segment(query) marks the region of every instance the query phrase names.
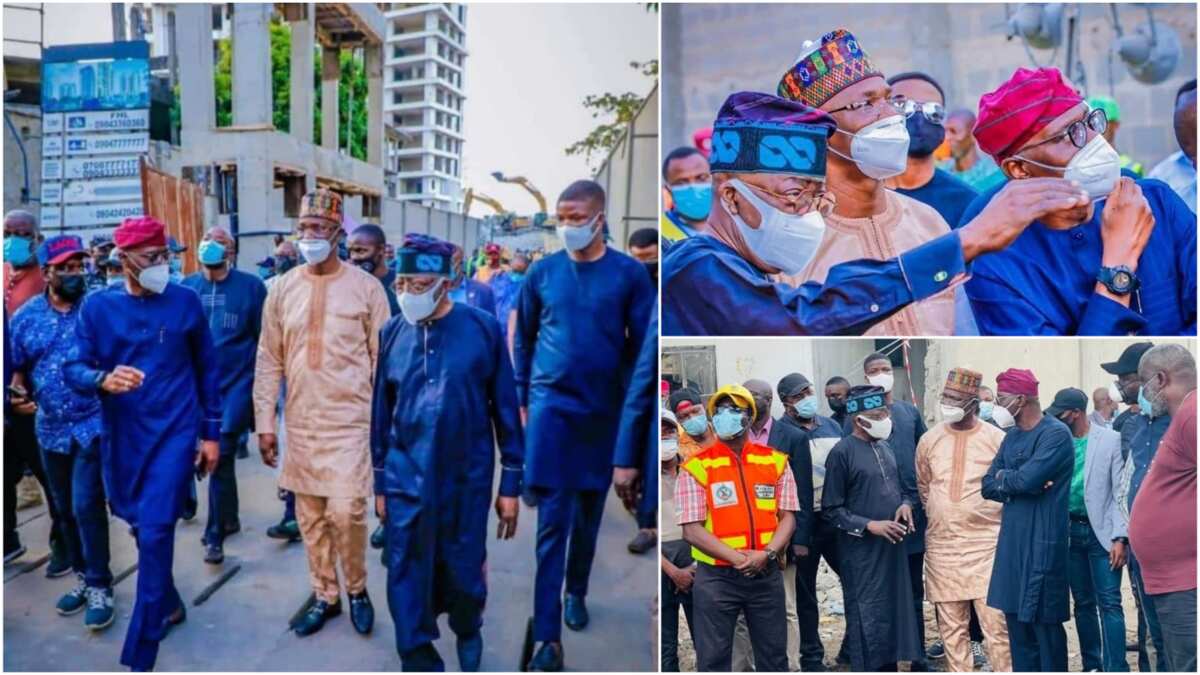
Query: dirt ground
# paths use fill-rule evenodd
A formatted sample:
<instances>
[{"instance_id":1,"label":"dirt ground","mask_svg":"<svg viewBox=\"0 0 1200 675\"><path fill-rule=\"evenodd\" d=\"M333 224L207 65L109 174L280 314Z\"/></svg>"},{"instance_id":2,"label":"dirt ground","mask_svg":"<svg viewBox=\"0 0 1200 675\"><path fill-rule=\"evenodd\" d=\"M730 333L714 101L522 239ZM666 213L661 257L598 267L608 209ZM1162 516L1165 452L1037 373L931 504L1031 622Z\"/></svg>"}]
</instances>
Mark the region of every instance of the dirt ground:
<instances>
[{"instance_id":1,"label":"dirt ground","mask_svg":"<svg viewBox=\"0 0 1200 675\"><path fill-rule=\"evenodd\" d=\"M819 630L826 654L826 665L830 670L848 672L850 667L833 663L845 629L842 591L837 577L822 560L818 574L818 600L820 609ZM1122 587L1122 605L1125 612L1126 644L1136 644L1137 635L1136 608L1127 574L1123 574ZM695 671L696 665L694 648L686 622L681 611L679 625L680 638L679 657L681 671ZM1069 671L1080 672L1082 668L1078 637L1073 619L1065 624L1068 642ZM927 601L924 606L926 643L927 647L939 638L933 605ZM1126 657L1130 671L1138 671L1136 652L1127 652ZM930 662L931 670L943 670L946 666L944 658ZM905 670L908 664L901 664L901 670ZM990 671L990 667L985 666L985 671Z\"/></svg>"}]
</instances>

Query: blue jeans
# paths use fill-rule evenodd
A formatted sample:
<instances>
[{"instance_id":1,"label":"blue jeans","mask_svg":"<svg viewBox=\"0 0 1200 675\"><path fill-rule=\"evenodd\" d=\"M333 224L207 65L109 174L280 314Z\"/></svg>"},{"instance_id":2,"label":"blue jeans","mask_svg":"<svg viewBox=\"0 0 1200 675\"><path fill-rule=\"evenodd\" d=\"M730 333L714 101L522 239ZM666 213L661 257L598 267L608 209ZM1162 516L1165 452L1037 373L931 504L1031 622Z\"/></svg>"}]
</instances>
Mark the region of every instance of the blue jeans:
<instances>
[{"instance_id":1,"label":"blue jeans","mask_svg":"<svg viewBox=\"0 0 1200 675\"><path fill-rule=\"evenodd\" d=\"M1101 669L1105 672L1128 672L1128 665L1125 659L1125 633L1124 614L1121 606L1120 571L1110 569L1109 555L1097 538L1090 524L1072 519L1070 523L1068 570L1069 584L1074 604L1074 614L1080 645L1084 671Z\"/></svg>"},{"instance_id":2,"label":"blue jeans","mask_svg":"<svg viewBox=\"0 0 1200 675\"><path fill-rule=\"evenodd\" d=\"M209 545L222 546L225 537L226 527L238 522L239 506L235 471L236 453L239 442L240 432L226 433L222 431L219 442L219 459L217 467L209 478L208 492L209 502L208 518L203 540Z\"/></svg>"},{"instance_id":3,"label":"blue jeans","mask_svg":"<svg viewBox=\"0 0 1200 675\"><path fill-rule=\"evenodd\" d=\"M1152 598L1145 593L1140 571L1140 566L1131 550L1128 556L1128 564L1133 592L1139 607L1139 623L1145 623L1149 638L1153 645L1156 655L1154 667L1155 672L1166 672L1170 670L1167 663L1167 656L1161 628ZM1139 635L1139 639L1144 642L1146 637ZM1142 658L1139 654L1139 665Z\"/></svg>"},{"instance_id":4,"label":"blue jeans","mask_svg":"<svg viewBox=\"0 0 1200 675\"><path fill-rule=\"evenodd\" d=\"M99 442L97 438L85 448L72 441L71 453L43 451L46 473L52 500L56 503L65 546L75 572L83 576L88 587L109 588L112 583L106 498L102 477Z\"/></svg>"},{"instance_id":5,"label":"blue jeans","mask_svg":"<svg viewBox=\"0 0 1200 675\"><path fill-rule=\"evenodd\" d=\"M565 593L581 597L586 596L607 490L595 491L580 491L532 487L538 499L538 519L536 549L537 564L535 586L534 641L561 641L562 619L562 595L565 577Z\"/></svg>"}]
</instances>

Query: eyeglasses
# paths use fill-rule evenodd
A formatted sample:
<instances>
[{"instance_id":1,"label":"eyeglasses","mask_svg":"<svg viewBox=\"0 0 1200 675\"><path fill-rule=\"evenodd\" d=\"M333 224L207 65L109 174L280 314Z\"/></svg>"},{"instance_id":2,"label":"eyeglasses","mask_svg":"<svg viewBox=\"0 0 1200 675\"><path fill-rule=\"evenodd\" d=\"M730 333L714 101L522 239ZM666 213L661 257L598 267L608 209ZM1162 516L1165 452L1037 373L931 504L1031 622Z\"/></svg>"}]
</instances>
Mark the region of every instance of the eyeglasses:
<instances>
[{"instance_id":1,"label":"eyeglasses","mask_svg":"<svg viewBox=\"0 0 1200 675\"><path fill-rule=\"evenodd\" d=\"M1018 155L1036 147L1058 141L1065 137L1069 138L1074 146L1081 149L1088 143L1088 129L1098 134L1103 134L1107 127L1107 117L1103 109L1094 109L1082 119L1072 122L1065 131L1052 137L1032 145L1026 146L1013 155Z\"/></svg>"},{"instance_id":2,"label":"eyeglasses","mask_svg":"<svg viewBox=\"0 0 1200 675\"><path fill-rule=\"evenodd\" d=\"M783 203L785 207L781 210L792 215L800 215L821 207L826 196L826 192L819 183L810 183L807 187L790 189L782 193L777 193L760 186L748 183L744 183L755 191L770 196Z\"/></svg>"},{"instance_id":3,"label":"eyeglasses","mask_svg":"<svg viewBox=\"0 0 1200 675\"><path fill-rule=\"evenodd\" d=\"M905 100L903 97L895 96L888 98L881 96L871 100L865 100L852 102L840 108L828 111L828 114L846 111L853 112L869 108L884 109L885 105L898 112L904 112L904 106Z\"/></svg>"},{"instance_id":4,"label":"eyeglasses","mask_svg":"<svg viewBox=\"0 0 1200 675\"><path fill-rule=\"evenodd\" d=\"M301 222L296 226L297 232L302 236L312 234L324 238L328 238L328 236L341 229L342 225L333 223L309 222Z\"/></svg>"},{"instance_id":5,"label":"eyeglasses","mask_svg":"<svg viewBox=\"0 0 1200 675\"><path fill-rule=\"evenodd\" d=\"M169 262L170 256L169 249L163 249L142 251L138 252L126 252L126 255L132 257L139 263L144 261L147 265L139 265L139 267L150 266Z\"/></svg>"},{"instance_id":6,"label":"eyeglasses","mask_svg":"<svg viewBox=\"0 0 1200 675\"><path fill-rule=\"evenodd\" d=\"M899 97L901 101L901 111L906 117L911 117L914 113L919 112L929 121L936 124L943 124L946 117L946 112L943 105L935 102L920 102Z\"/></svg>"}]
</instances>

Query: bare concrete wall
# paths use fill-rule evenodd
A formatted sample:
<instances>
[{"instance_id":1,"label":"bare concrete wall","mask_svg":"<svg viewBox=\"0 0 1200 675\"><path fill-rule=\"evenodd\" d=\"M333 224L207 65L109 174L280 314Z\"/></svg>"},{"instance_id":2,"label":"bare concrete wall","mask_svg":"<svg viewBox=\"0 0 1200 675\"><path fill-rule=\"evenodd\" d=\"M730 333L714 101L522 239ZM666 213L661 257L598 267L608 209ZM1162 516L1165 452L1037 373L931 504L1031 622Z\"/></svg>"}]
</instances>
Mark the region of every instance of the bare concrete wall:
<instances>
[{"instance_id":1,"label":"bare concrete wall","mask_svg":"<svg viewBox=\"0 0 1200 675\"><path fill-rule=\"evenodd\" d=\"M739 3L664 5L662 32L664 86L663 151L690 144L693 131L710 125L725 96L737 90L775 91L779 78L799 54L802 42L841 26L849 29L885 75L917 69L937 78L946 91L948 106L976 108L980 95L995 88L1018 67L1035 67L1019 40L1006 40L1003 26L1005 15L1002 4L901 4L873 5ZM1171 125L1174 93L1183 82L1196 77L1196 5L1190 4L1152 4L1156 20L1177 30L1183 54L1171 78L1152 87L1134 80L1117 58L1113 60L1113 90L1122 110L1122 125L1116 141L1119 149L1150 166L1177 149ZM1089 95L1110 95L1107 52L1114 38L1108 4L1081 5L1081 56ZM1127 32L1147 19L1141 6L1125 5L1120 7L1121 24ZM1040 64L1063 67L1065 50L1060 48L1052 64L1050 51L1033 51Z\"/></svg>"},{"instance_id":2,"label":"bare concrete wall","mask_svg":"<svg viewBox=\"0 0 1200 675\"><path fill-rule=\"evenodd\" d=\"M3 132L3 154L4 160L3 207L5 212L17 208L28 210L37 215L39 210L36 200L40 194L42 144L40 115L37 109L31 106L6 104L4 110L11 127L6 121ZM28 176L28 199L22 199L22 190ZM25 161L22 160L22 146L25 154Z\"/></svg>"}]
</instances>

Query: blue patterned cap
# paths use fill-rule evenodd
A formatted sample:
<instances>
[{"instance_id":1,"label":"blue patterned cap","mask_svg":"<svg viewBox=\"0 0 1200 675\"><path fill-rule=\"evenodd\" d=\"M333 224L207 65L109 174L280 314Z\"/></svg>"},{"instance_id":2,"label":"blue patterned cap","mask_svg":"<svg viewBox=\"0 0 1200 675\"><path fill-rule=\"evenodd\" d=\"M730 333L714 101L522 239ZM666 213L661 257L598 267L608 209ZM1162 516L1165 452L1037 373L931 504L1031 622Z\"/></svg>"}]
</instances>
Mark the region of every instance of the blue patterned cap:
<instances>
[{"instance_id":1,"label":"blue patterned cap","mask_svg":"<svg viewBox=\"0 0 1200 675\"><path fill-rule=\"evenodd\" d=\"M886 406L886 393L882 387L867 385L860 385L851 388L847 395L846 408L846 414L857 414Z\"/></svg>"},{"instance_id":2,"label":"blue patterned cap","mask_svg":"<svg viewBox=\"0 0 1200 675\"><path fill-rule=\"evenodd\" d=\"M800 102L758 92L736 92L726 99L713 126L711 145L710 165L713 172L738 173L776 173L802 176L823 181L825 177L827 141L836 128L836 122L826 113Z\"/></svg>"}]
</instances>

